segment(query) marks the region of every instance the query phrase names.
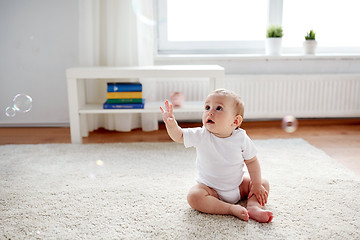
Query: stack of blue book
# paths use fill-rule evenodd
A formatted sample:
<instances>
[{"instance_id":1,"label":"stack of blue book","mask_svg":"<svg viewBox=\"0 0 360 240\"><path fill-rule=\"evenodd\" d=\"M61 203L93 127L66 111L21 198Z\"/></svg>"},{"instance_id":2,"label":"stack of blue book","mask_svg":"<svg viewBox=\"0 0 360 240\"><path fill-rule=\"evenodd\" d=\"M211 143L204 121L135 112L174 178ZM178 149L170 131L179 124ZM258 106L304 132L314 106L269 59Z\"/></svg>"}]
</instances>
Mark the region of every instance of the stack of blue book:
<instances>
[{"instance_id":1,"label":"stack of blue book","mask_svg":"<svg viewBox=\"0 0 360 240\"><path fill-rule=\"evenodd\" d=\"M107 85L107 100L103 105L103 109L143 109L145 104L145 99L142 98L142 84L138 82L108 82Z\"/></svg>"}]
</instances>

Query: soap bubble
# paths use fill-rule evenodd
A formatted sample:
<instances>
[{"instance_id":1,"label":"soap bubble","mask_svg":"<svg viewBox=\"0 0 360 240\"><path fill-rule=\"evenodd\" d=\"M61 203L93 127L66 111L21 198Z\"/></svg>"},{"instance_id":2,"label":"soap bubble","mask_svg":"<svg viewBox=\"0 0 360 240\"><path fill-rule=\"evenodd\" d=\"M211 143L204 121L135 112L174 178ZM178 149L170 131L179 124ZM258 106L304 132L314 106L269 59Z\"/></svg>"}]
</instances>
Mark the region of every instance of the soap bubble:
<instances>
[{"instance_id":1,"label":"soap bubble","mask_svg":"<svg viewBox=\"0 0 360 240\"><path fill-rule=\"evenodd\" d=\"M132 8L137 18L143 23L150 26L154 26L158 23L157 22L151 15L154 14L149 10L152 10L145 7L143 7L143 5L142 1L144 1L144 0L132 0ZM146 0L145 1L146 2Z\"/></svg>"},{"instance_id":2,"label":"soap bubble","mask_svg":"<svg viewBox=\"0 0 360 240\"><path fill-rule=\"evenodd\" d=\"M8 117L14 117L16 114L16 112L15 108L9 106L9 108L8 106L5 110L5 115Z\"/></svg>"},{"instance_id":3,"label":"soap bubble","mask_svg":"<svg viewBox=\"0 0 360 240\"><path fill-rule=\"evenodd\" d=\"M88 167L88 171L89 169L88 175L90 179L95 179L100 176L101 176L103 171L102 166L103 168L104 162L101 160L95 160L97 161L93 161L89 162Z\"/></svg>"},{"instance_id":4,"label":"soap bubble","mask_svg":"<svg viewBox=\"0 0 360 240\"><path fill-rule=\"evenodd\" d=\"M32 106L32 98L29 96L25 94L18 94L14 97L13 101L14 105L13 105L15 110L18 111L24 112L28 112L31 110Z\"/></svg>"},{"instance_id":5,"label":"soap bubble","mask_svg":"<svg viewBox=\"0 0 360 240\"><path fill-rule=\"evenodd\" d=\"M287 132L288 133L292 133L296 131L298 126L298 121L294 116L288 115L290 116L285 116L282 120L282 126L283 130Z\"/></svg>"},{"instance_id":6,"label":"soap bubble","mask_svg":"<svg viewBox=\"0 0 360 240\"><path fill-rule=\"evenodd\" d=\"M105 163L101 160L97 160L96 163L98 166L103 166L104 164Z\"/></svg>"}]
</instances>

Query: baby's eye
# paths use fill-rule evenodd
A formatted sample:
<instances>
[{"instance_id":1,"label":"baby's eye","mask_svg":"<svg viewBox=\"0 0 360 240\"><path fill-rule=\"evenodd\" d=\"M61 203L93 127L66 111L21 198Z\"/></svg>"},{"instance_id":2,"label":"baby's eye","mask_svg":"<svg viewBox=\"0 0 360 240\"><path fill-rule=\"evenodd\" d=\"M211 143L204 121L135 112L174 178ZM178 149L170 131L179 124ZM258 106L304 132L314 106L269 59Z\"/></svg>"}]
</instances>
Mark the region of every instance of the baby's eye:
<instances>
[{"instance_id":1,"label":"baby's eye","mask_svg":"<svg viewBox=\"0 0 360 240\"><path fill-rule=\"evenodd\" d=\"M223 108L221 106L217 106L216 110L221 111Z\"/></svg>"},{"instance_id":2,"label":"baby's eye","mask_svg":"<svg viewBox=\"0 0 360 240\"><path fill-rule=\"evenodd\" d=\"M210 108L209 104L208 106L207 104L205 107L205 110L209 110Z\"/></svg>"}]
</instances>

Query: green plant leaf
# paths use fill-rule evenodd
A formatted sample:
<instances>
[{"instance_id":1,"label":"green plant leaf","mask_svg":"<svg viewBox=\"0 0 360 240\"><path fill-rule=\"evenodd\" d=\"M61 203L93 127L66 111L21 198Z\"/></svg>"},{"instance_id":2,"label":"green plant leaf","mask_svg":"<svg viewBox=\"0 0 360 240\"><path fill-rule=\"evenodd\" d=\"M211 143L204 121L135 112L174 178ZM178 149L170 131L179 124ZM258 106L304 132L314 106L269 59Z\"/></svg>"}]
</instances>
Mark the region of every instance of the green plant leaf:
<instances>
[{"instance_id":1,"label":"green plant leaf","mask_svg":"<svg viewBox=\"0 0 360 240\"><path fill-rule=\"evenodd\" d=\"M268 25L266 37L269 38L279 38L283 37L283 31L282 26L276 25L270 25L269 27Z\"/></svg>"},{"instance_id":2,"label":"green plant leaf","mask_svg":"<svg viewBox=\"0 0 360 240\"><path fill-rule=\"evenodd\" d=\"M311 31L306 33L308 34L305 35L305 39L308 40L315 40L315 36L316 34L313 30L309 30Z\"/></svg>"}]
</instances>

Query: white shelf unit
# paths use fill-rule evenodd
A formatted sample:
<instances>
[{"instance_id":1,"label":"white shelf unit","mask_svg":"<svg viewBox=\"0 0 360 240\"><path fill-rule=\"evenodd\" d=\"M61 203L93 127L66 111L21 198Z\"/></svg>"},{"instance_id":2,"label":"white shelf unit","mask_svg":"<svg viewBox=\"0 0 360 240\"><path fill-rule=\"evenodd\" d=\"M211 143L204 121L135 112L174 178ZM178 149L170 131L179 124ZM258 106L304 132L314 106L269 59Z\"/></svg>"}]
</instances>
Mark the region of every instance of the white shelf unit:
<instances>
[{"instance_id":1,"label":"white shelf unit","mask_svg":"<svg viewBox=\"0 0 360 240\"><path fill-rule=\"evenodd\" d=\"M101 104L87 104L85 97L85 79L97 79L101 81L108 79L116 79L116 81L121 82L121 79L130 79L139 78L146 79L167 78L171 79L178 78L208 78L211 90L225 86L224 85L225 71L223 67L216 65L164 65L162 66L121 67L91 67L71 68L66 70L68 95L71 138L71 143L82 143L81 130L82 125L86 125L86 120L82 116L89 114L105 114L128 113L149 113L160 112L159 107L164 103L156 102L145 102L145 109L103 109ZM198 112L202 111L202 103L196 102L185 102L181 108L175 108L173 112Z\"/></svg>"}]
</instances>

